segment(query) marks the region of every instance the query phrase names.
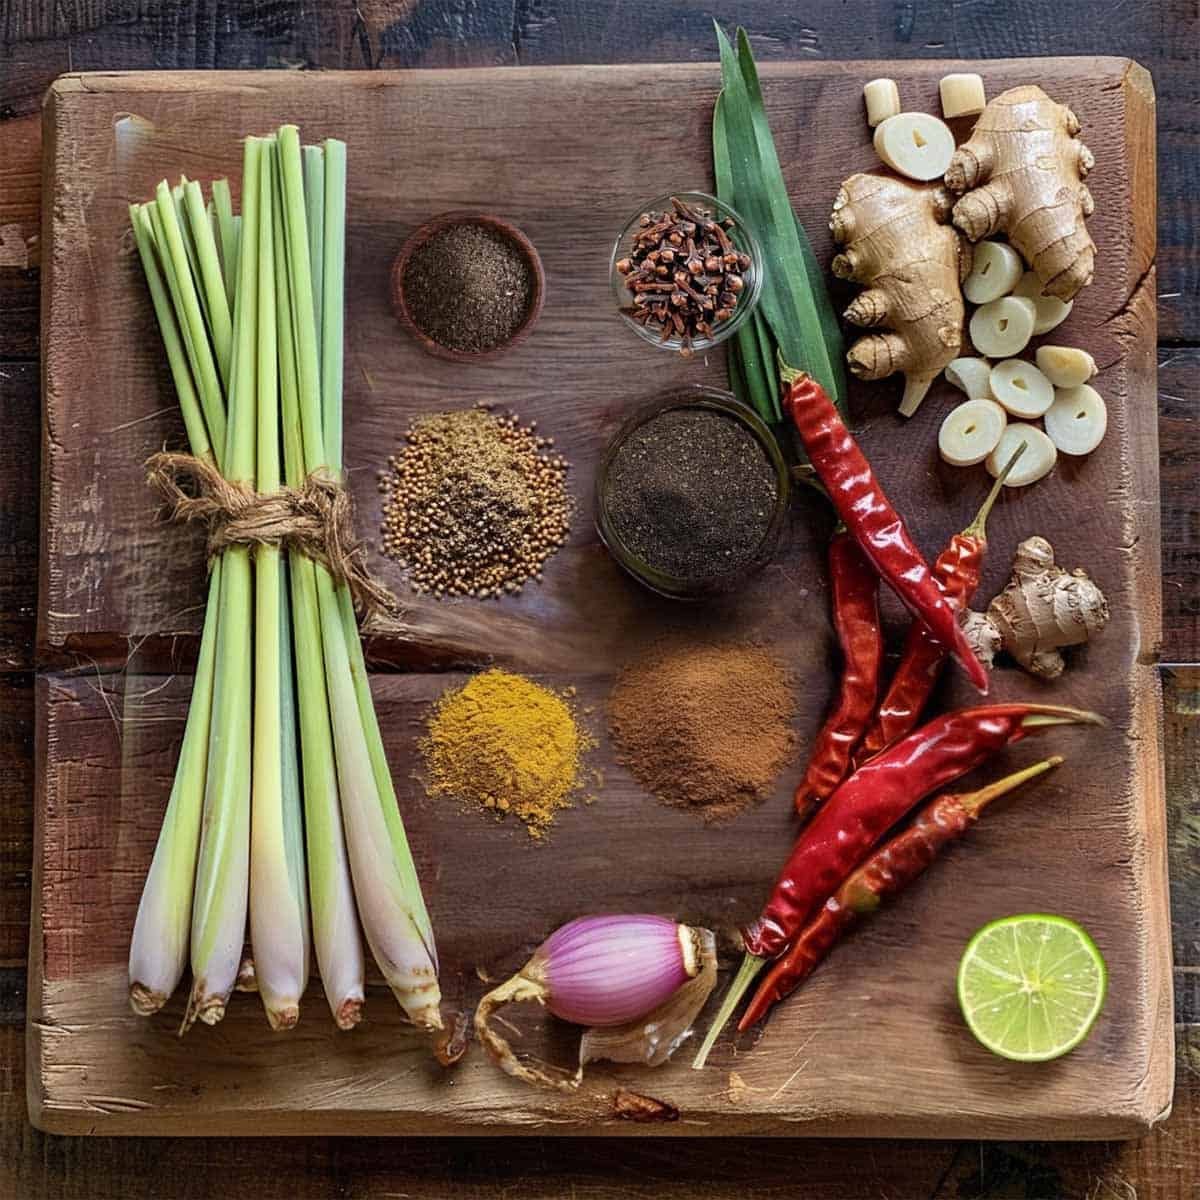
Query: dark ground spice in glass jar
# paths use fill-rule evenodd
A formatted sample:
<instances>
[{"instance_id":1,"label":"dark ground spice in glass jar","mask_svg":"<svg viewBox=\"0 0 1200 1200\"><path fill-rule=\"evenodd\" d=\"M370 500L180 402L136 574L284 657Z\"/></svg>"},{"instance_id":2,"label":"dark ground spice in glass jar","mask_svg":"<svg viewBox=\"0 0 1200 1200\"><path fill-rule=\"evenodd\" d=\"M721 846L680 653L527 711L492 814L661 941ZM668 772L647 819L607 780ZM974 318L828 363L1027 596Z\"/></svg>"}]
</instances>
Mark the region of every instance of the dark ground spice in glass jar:
<instances>
[{"instance_id":1,"label":"dark ground spice in glass jar","mask_svg":"<svg viewBox=\"0 0 1200 1200\"><path fill-rule=\"evenodd\" d=\"M650 567L684 581L706 580L734 572L752 562L771 524L778 488L775 468L757 437L736 418L706 407L684 407L665 410L634 429L617 449L608 469L605 505L609 521L626 548Z\"/></svg>"},{"instance_id":2,"label":"dark ground spice in glass jar","mask_svg":"<svg viewBox=\"0 0 1200 1200\"><path fill-rule=\"evenodd\" d=\"M511 339L529 312L535 287L531 268L520 249L502 234L483 225L467 222L439 230L414 249L404 270L402 285L409 315L421 331L445 348L474 354L494 348Z\"/></svg>"}]
</instances>

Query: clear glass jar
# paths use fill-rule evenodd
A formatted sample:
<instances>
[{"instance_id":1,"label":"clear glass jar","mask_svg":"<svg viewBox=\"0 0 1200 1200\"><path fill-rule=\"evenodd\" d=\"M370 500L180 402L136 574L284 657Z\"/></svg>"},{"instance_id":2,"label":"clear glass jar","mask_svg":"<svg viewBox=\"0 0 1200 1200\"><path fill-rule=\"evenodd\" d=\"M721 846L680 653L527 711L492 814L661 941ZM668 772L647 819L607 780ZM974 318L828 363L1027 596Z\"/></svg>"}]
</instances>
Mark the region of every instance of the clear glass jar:
<instances>
[{"instance_id":1,"label":"clear glass jar","mask_svg":"<svg viewBox=\"0 0 1200 1200\"><path fill-rule=\"evenodd\" d=\"M790 498L790 471L773 434L757 414L730 393L700 385L672 389L637 409L619 428L606 447L597 468L595 502L597 532L608 550L627 572L651 590L668 597L695 600L736 590L773 558L786 520ZM682 578L668 573L643 560L621 539L610 513L611 488L610 473L618 451L634 431L668 410L707 407L735 420L751 433L763 450L774 472L777 492L767 527L752 555L733 569L701 577Z\"/></svg>"},{"instance_id":2,"label":"clear glass jar","mask_svg":"<svg viewBox=\"0 0 1200 1200\"><path fill-rule=\"evenodd\" d=\"M682 339L674 335L662 341L661 333L634 320L629 311L632 297L625 285L625 277L617 268L617 263L630 255L635 236L641 228L640 219L644 213L670 211L673 199L679 199L690 207L706 209L719 221L730 220L734 225L727 232L735 247L751 259L750 267L743 274L744 290L731 318L713 327L712 336L693 338L690 343L691 350L700 353L725 341L746 321L758 302L762 287L764 266L761 248L752 230L735 210L708 193L692 191L677 191L654 199L640 206L626 223L614 244L609 263L610 284L618 311L624 323L647 342L678 353L683 347Z\"/></svg>"}]
</instances>

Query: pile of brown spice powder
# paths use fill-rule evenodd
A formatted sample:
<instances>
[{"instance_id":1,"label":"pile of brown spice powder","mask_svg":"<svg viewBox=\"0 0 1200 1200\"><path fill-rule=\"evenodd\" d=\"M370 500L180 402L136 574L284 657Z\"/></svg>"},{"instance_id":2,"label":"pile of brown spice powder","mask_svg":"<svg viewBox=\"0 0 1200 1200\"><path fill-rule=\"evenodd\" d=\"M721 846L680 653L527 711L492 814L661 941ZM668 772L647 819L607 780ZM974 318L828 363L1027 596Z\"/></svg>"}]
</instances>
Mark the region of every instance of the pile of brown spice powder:
<instances>
[{"instance_id":1,"label":"pile of brown spice powder","mask_svg":"<svg viewBox=\"0 0 1200 1200\"><path fill-rule=\"evenodd\" d=\"M544 563L567 539L572 506L565 480L568 464L562 456L551 453L553 439L538 436L533 427L522 427L515 416L499 416L481 407L420 417L410 425L402 452L390 457L379 486L385 496L380 550L407 568L414 591L485 598L515 593L531 578L540 579Z\"/></svg>"},{"instance_id":2,"label":"pile of brown spice powder","mask_svg":"<svg viewBox=\"0 0 1200 1200\"><path fill-rule=\"evenodd\" d=\"M483 225L466 222L439 230L415 248L405 268L402 284L409 313L422 332L444 347L474 354L494 348L510 340L524 320L532 303L534 282L530 266L517 246L498 232Z\"/></svg>"},{"instance_id":3,"label":"pile of brown spice powder","mask_svg":"<svg viewBox=\"0 0 1200 1200\"><path fill-rule=\"evenodd\" d=\"M767 794L793 751L795 699L791 677L764 646L740 644L689 644L672 640L660 643L621 672L609 700L609 727L621 761L645 789L669 805L696 811L708 822L730 818Z\"/></svg>"}]
</instances>

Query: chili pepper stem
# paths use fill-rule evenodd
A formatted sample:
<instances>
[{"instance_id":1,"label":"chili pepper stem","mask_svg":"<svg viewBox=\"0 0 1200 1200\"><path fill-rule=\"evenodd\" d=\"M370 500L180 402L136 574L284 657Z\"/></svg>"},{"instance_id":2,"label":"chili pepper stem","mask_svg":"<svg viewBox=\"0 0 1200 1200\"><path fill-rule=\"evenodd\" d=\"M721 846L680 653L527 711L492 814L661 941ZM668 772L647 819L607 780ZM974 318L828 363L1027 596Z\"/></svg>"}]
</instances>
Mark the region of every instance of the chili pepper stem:
<instances>
[{"instance_id":1,"label":"chili pepper stem","mask_svg":"<svg viewBox=\"0 0 1200 1200\"><path fill-rule=\"evenodd\" d=\"M1016 789L1031 780L1059 766L1064 760L1063 756L1056 755L1031 765L1019 771L1010 774L974 792L961 795L957 798L960 805L972 818L976 818L992 801Z\"/></svg>"},{"instance_id":2,"label":"chili pepper stem","mask_svg":"<svg viewBox=\"0 0 1200 1200\"><path fill-rule=\"evenodd\" d=\"M982 543L986 543L986 522L991 510L999 496L1008 477L1026 448L1027 443L1022 441L1004 466L972 522L964 529L963 536L973 538Z\"/></svg>"},{"instance_id":3,"label":"chili pepper stem","mask_svg":"<svg viewBox=\"0 0 1200 1200\"><path fill-rule=\"evenodd\" d=\"M1103 726L1108 724L1107 719L1097 713L1088 711L1056 706L1030 706L1033 710L1023 718L1021 723L1024 728L1032 728L1068 724L1085 724Z\"/></svg>"},{"instance_id":4,"label":"chili pepper stem","mask_svg":"<svg viewBox=\"0 0 1200 1200\"><path fill-rule=\"evenodd\" d=\"M699 1070L705 1066L709 1055L719 1036L751 984L768 961L764 958L746 953L737 972L728 989L692 1064L692 1069Z\"/></svg>"}]
</instances>

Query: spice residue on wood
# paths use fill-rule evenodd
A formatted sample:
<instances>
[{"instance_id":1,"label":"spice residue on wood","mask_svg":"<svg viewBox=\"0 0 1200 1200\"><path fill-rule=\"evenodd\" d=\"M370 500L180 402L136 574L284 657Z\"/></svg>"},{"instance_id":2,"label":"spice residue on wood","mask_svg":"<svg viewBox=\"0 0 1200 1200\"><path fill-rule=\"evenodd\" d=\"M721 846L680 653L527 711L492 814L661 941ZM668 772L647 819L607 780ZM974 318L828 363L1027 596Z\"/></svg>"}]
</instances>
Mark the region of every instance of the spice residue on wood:
<instances>
[{"instance_id":1,"label":"spice residue on wood","mask_svg":"<svg viewBox=\"0 0 1200 1200\"><path fill-rule=\"evenodd\" d=\"M381 550L407 568L413 590L438 596L496 597L517 592L531 577L540 580L544 563L567 539L572 505L565 481L568 463L552 451L553 438L538 436L533 426L523 427L514 416L503 416L479 408L422 417L411 423L402 452L389 458L388 470L381 474L380 488L385 494Z\"/></svg>"},{"instance_id":2,"label":"spice residue on wood","mask_svg":"<svg viewBox=\"0 0 1200 1200\"><path fill-rule=\"evenodd\" d=\"M707 407L682 407L665 410L634 429L619 446L608 469L604 502L608 519L626 549L652 569L689 583L731 575L748 566L756 557L771 526L778 490L776 471L761 443L748 427L731 416Z\"/></svg>"},{"instance_id":3,"label":"spice residue on wood","mask_svg":"<svg viewBox=\"0 0 1200 1200\"><path fill-rule=\"evenodd\" d=\"M620 758L641 786L669 805L694 811L710 821L733 817L745 807L765 797L793 753L795 700L791 678L767 648L755 645L690 643L669 638L624 668L618 678L609 702L609 727Z\"/></svg>"},{"instance_id":4,"label":"spice residue on wood","mask_svg":"<svg viewBox=\"0 0 1200 1200\"><path fill-rule=\"evenodd\" d=\"M427 772L427 786L430 796L456 799L499 816L511 814L519 818L534 839L544 838L558 811L569 806L583 785L583 756L593 742L576 719L570 699L520 675L492 668L442 696L432 711L421 747Z\"/></svg>"},{"instance_id":5,"label":"spice residue on wood","mask_svg":"<svg viewBox=\"0 0 1200 1200\"><path fill-rule=\"evenodd\" d=\"M493 349L511 340L528 315L534 294L534 276L525 255L513 241L486 225L466 222L440 229L414 249L404 270L402 284L408 314L419 329L442 347L467 353L478 353Z\"/></svg>"}]
</instances>

